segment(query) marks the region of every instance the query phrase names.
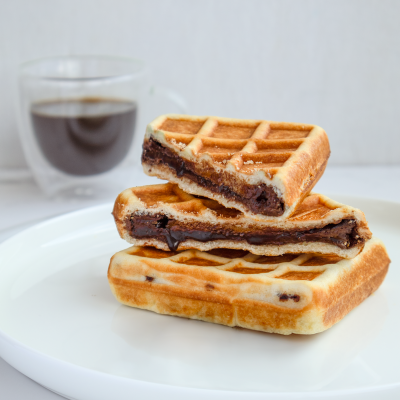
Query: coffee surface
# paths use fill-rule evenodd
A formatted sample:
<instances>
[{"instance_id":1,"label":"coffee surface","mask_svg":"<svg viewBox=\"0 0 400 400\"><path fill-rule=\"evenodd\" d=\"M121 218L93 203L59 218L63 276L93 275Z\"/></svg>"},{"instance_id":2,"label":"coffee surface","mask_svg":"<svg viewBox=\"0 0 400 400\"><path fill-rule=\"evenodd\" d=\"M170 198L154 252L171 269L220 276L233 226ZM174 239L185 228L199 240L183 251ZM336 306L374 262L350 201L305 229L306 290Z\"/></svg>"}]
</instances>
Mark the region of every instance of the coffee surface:
<instances>
[{"instance_id":1,"label":"coffee surface","mask_svg":"<svg viewBox=\"0 0 400 400\"><path fill-rule=\"evenodd\" d=\"M68 174L85 176L98 174L108 171L120 163L128 153L133 139L137 110L137 106L135 102L123 100L102 98L84 98L86 99L51 101L34 103L31 108L31 115L34 133L43 154L49 163L56 168Z\"/></svg>"}]
</instances>

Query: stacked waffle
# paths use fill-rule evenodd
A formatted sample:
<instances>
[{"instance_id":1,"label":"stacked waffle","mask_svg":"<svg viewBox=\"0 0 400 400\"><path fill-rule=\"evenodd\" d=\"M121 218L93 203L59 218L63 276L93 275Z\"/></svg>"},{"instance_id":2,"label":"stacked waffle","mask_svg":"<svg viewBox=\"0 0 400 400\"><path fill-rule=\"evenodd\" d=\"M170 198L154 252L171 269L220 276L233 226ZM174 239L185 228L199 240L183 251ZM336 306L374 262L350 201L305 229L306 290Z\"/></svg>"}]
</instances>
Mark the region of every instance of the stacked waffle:
<instances>
[{"instance_id":1,"label":"stacked waffle","mask_svg":"<svg viewBox=\"0 0 400 400\"><path fill-rule=\"evenodd\" d=\"M330 152L328 138L322 129L313 125L205 117L167 115L158 118L148 125L143 145L142 164L146 173L167 180L171 183L127 189L117 197L113 213L120 236L134 246L113 256L108 273L110 285L117 299L124 304L161 313L269 332L310 334L320 332L332 326L379 287L385 276L390 262L383 243L371 235L364 215L360 210L336 202L321 194L309 193L324 172Z\"/></svg>"}]
</instances>

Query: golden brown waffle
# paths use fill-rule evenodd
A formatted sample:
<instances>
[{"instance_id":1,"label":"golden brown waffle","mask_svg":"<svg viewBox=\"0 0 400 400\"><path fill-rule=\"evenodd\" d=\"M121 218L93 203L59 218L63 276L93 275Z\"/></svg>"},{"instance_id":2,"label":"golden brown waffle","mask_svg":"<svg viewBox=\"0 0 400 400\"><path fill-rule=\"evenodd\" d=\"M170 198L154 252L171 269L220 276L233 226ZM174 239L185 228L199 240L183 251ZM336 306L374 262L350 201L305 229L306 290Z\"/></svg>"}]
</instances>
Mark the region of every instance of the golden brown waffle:
<instances>
[{"instance_id":1,"label":"golden brown waffle","mask_svg":"<svg viewBox=\"0 0 400 400\"><path fill-rule=\"evenodd\" d=\"M288 253L312 253L333 254L346 258L351 258L357 255L362 249L366 240L370 239L371 235L364 214L359 210L336 202L320 194L309 194L298 207L295 213L289 219L267 221L248 218L241 211L226 208L213 200L193 196L182 191L176 184L165 184L137 187L125 190L116 199L113 213L120 236L130 243L139 246L154 246L162 250L175 250L196 249L204 251L219 248L241 249L257 254L273 256Z\"/></svg>"},{"instance_id":2,"label":"golden brown waffle","mask_svg":"<svg viewBox=\"0 0 400 400\"><path fill-rule=\"evenodd\" d=\"M108 272L108 277L111 288L118 301L129 306L145 309L160 313L268 332L284 334L298 333L303 334L314 334L325 330L337 322L378 288L386 275L390 261L383 244L379 239L373 238L366 245L363 251L354 259L346 260L336 256L306 255L285 255L278 257L255 256L244 251L221 249L204 252L193 250L178 252L167 252L147 247L133 247L115 254L111 260Z\"/></svg>"},{"instance_id":3,"label":"golden brown waffle","mask_svg":"<svg viewBox=\"0 0 400 400\"><path fill-rule=\"evenodd\" d=\"M323 129L314 125L256 120L245 120L211 117L200 117L181 115L162 115L148 125L143 146L142 162L145 173L177 184L186 192L210 198L215 200L227 207L237 209L249 216L270 219L271 217L284 219L293 213L297 205L311 190L323 173L330 153L328 138Z\"/></svg>"}]
</instances>

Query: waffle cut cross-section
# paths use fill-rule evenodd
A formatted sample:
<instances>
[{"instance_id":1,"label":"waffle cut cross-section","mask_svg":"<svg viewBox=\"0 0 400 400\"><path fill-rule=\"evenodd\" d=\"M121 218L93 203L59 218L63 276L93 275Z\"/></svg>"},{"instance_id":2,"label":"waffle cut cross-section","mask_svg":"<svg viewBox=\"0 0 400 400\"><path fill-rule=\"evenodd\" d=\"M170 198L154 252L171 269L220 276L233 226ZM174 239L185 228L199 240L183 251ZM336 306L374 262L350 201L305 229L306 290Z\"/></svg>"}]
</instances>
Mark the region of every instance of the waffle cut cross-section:
<instances>
[{"instance_id":1,"label":"waffle cut cross-section","mask_svg":"<svg viewBox=\"0 0 400 400\"><path fill-rule=\"evenodd\" d=\"M147 126L143 147L142 162L144 170L147 174L178 184L181 189L189 193L214 199L226 207L238 209L248 216L266 219L284 219L291 215L300 201L308 194L324 172L330 153L329 141L324 130L315 125L257 120L244 120L213 117L201 117L181 115L165 115L159 117Z\"/></svg>"},{"instance_id":2,"label":"waffle cut cross-section","mask_svg":"<svg viewBox=\"0 0 400 400\"><path fill-rule=\"evenodd\" d=\"M257 254L273 256L289 253L311 253L332 254L347 258L355 257L363 248L365 243L371 236L364 214L360 210L336 202L320 194L309 194L298 206L294 214L285 220L258 220L246 217L241 211L225 207L214 200L191 195L180 189L177 185L169 183L131 188L124 191L116 198L113 213L120 236L130 243L139 246L154 246L162 250L176 250L195 249L205 251L217 248L241 249Z\"/></svg>"},{"instance_id":3,"label":"waffle cut cross-section","mask_svg":"<svg viewBox=\"0 0 400 400\"><path fill-rule=\"evenodd\" d=\"M340 320L378 288L386 275L390 261L383 244L379 239L372 238L360 254L349 261L340 257L308 254L298 255L289 254L273 257L254 255L242 250L219 249L206 252L191 250L180 252L167 252L149 247L132 247L113 255L108 272L108 277L111 288L118 301L129 306L150 310L162 314L166 314L268 332L284 334L312 334L324 331Z\"/></svg>"}]
</instances>

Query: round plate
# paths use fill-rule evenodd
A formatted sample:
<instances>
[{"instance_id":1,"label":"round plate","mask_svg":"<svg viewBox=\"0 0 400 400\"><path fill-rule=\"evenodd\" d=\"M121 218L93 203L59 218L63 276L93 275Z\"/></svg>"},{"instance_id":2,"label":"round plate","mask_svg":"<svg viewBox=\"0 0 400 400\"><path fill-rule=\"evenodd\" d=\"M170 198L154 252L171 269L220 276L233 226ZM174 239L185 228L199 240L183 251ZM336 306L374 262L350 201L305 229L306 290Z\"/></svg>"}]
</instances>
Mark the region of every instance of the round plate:
<instances>
[{"instance_id":1,"label":"round plate","mask_svg":"<svg viewBox=\"0 0 400 400\"><path fill-rule=\"evenodd\" d=\"M207 399L315 398L338 396L342 399L390 399L400 395L400 349L398 335L400 324L400 299L398 287L400 282L400 204L352 197L334 196L338 200L364 210L373 233L386 243L392 262L388 275L381 288L341 321L326 332L310 336L293 335L283 336L227 327L157 314L120 305L111 294L106 276L110 256L128 245L119 238L110 213L111 205L96 207L58 217L29 229L3 243L0 247L0 355L16 369L49 389L69 398L78 400L141 399Z\"/></svg>"}]
</instances>

